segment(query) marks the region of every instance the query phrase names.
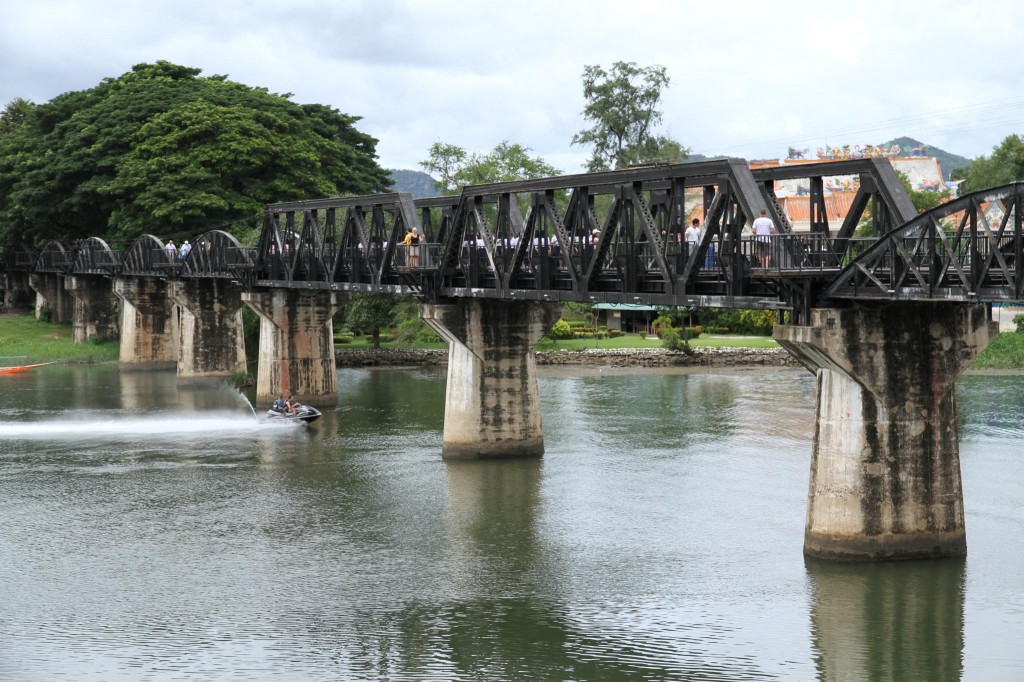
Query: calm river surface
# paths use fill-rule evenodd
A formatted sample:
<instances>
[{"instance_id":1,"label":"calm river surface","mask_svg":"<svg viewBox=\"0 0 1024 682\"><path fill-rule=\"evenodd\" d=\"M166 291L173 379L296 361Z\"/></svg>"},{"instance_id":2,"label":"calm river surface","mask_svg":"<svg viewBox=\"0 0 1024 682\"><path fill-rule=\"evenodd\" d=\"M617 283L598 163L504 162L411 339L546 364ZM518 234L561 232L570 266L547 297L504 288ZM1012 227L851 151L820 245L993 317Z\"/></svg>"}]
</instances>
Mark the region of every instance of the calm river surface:
<instances>
[{"instance_id":1,"label":"calm river surface","mask_svg":"<svg viewBox=\"0 0 1024 682\"><path fill-rule=\"evenodd\" d=\"M802 540L813 416L813 376L797 370L702 370L694 372L543 371L540 382L547 454L539 461L450 463L440 460L445 375L433 370L339 370L340 403L310 427L259 426L243 395L225 386L178 387L173 373L120 374L115 367L53 368L0 378L0 680L769 680L1024 680L1024 377L967 375L958 384L969 555L968 560L892 565L835 565L804 561Z\"/></svg>"}]
</instances>

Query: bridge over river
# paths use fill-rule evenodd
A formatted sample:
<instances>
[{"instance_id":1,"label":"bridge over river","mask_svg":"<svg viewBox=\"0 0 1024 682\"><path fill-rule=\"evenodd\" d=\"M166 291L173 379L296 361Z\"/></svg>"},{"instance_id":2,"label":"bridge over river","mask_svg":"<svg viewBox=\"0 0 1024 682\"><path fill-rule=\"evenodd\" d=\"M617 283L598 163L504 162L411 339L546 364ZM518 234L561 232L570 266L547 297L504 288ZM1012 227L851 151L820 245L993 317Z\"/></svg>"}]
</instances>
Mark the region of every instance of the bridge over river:
<instances>
[{"instance_id":1,"label":"bridge over river","mask_svg":"<svg viewBox=\"0 0 1024 682\"><path fill-rule=\"evenodd\" d=\"M775 338L818 377L818 406L804 551L822 557L883 559L950 556L966 553L953 381L996 334L989 303L1024 299L1021 184L1006 185L961 197L918 216L888 160L871 159L752 169L742 159L725 159L467 187L457 196L415 200L402 192L268 205L256 248L241 245L232 235L216 230L199 235L186 259L172 258L159 238L146 234L121 253L96 236L71 246L52 241L40 248L14 246L4 257L6 291L35 290L37 310L48 306L55 321L72 321L76 339L120 338L123 369L175 367L181 380L228 375L245 369L240 310L247 304L261 316L257 398L266 403L283 391L315 405L337 401L331 317L348 292L407 292L419 297L421 318L450 343L442 457L451 458L541 456L543 443L533 347L560 315L563 301L778 309L787 313L787 323L776 327ZM810 232L796 234L778 205L776 181L807 179L811 212ZM829 224L824 178L857 175L860 187L842 224ZM766 244L745 231L763 210L779 230ZM685 241L686 218L696 205L707 227L696 244ZM419 242L406 247L404 237L415 227Z\"/></svg>"}]
</instances>

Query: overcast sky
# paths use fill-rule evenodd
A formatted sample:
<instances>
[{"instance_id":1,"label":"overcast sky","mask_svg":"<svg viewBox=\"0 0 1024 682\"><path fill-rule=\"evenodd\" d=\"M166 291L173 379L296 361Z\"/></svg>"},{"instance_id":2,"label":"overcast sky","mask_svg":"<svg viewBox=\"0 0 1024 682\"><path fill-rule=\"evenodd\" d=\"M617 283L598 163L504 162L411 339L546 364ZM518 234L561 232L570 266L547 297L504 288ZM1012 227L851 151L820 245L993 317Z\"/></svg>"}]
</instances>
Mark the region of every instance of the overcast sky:
<instances>
[{"instance_id":1,"label":"overcast sky","mask_svg":"<svg viewBox=\"0 0 1024 682\"><path fill-rule=\"evenodd\" d=\"M564 172L580 172L589 150L569 145L574 133L584 128L581 77L584 65L625 61L666 66L671 83L663 98L663 130L697 153L778 159L791 147L876 143L904 134L970 158L987 153L1007 135L1024 131L1024 42L1020 38L1024 7L1018 0L930 1L863 0L844 3L619 0L546 1L268 0L6 0L0 44L0 106L20 96L42 104L62 92L87 89L138 64L163 59L279 93L292 93L294 102L319 102L363 118L358 127L377 138L381 165L392 168L417 168L432 143L439 140L484 153L503 140L521 143Z\"/></svg>"}]
</instances>

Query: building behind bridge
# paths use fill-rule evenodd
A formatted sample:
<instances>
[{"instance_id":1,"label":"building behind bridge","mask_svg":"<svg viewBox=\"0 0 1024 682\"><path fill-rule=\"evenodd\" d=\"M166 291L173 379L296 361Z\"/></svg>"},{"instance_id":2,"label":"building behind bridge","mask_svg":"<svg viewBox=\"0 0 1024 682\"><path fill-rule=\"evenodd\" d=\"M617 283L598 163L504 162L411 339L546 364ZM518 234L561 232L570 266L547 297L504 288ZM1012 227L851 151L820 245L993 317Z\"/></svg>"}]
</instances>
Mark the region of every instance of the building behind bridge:
<instances>
[{"instance_id":1,"label":"building behind bridge","mask_svg":"<svg viewBox=\"0 0 1024 682\"><path fill-rule=\"evenodd\" d=\"M956 183L945 181L940 161L936 157L924 156L888 156L889 160L895 169L907 177L913 190L939 192L950 190L950 198L956 197ZM775 181L775 191L781 209L796 233L810 232L810 183L807 178ZM860 184L858 175L837 175L824 178L824 201L829 223L835 225L841 224L850 210ZM780 167L846 160L850 157L831 158L791 158L775 160L752 161L748 164L752 170L774 167ZM695 218L704 223L704 210L697 200L696 205L688 214L687 224Z\"/></svg>"}]
</instances>

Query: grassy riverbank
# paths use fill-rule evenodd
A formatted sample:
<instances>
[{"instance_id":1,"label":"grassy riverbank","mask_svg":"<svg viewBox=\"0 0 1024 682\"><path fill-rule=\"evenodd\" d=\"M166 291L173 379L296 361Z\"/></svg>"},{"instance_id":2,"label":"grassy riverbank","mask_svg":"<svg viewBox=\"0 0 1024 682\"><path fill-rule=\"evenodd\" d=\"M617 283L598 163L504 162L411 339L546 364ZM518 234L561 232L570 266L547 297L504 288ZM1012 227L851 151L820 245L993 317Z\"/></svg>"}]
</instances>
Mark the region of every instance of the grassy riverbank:
<instances>
[{"instance_id":1,"label":"grassy riverbank","mask_svg":"<svg viewBox=\"0 0 1024 682\"><path fill-rule=\"evenodd\" d=\"M1024 369L1024 333L1016 332L1004 332L999 335L974 361L970 366L971 369Z\"/></svg>"},{"instance_id":2,"label":"grassy riverbank","mask_svg":"<svg viewBox=\"0 0 1024 682\"><path fill-rule=\"evenodd\" d=\"M32 314L12 313L0 314L0 366L54 362L63 362L77 364L115 362L119 359L119 344L116 342L75 344L72 339L72 329L70 324L55 324L37 321Z\"/></svg>"},{"instance_id":3,"label":"grassy riverbank","mask_svg":"<svg viewBox=\"0 0 1024 682\"><path fill-rule=\"evenodd\" d=\"M0 366L54 361L77 364L116 362L119 356L119 344L115 342L75 344L72 340L71 324L55 324L37 321L31 314L19 313L0 314ZM974 369L1024 369L1024 333L1004 332L970 365ZM615 338L561 340L556 342L545 340L536 348L541 351L560 350L631 348L661 348L661 341L632 334L625 334ZM690 341L693 347L778 348L777 344L769 337L707 334ZM362 336L353 338L352 343L335 346L339 349L365 350L373 345L369 337ZM444 344L418 344L414 348L447 348ZM408 347L390 343L381 344L385 348Z\"/></svg>"},{"instance_id":4,"label":"grassy riverbank","mask_svg":"<svg viewBox=\"0 0 1024 682\"><path fill-rule=\"evenodd\" d=\"M572 339L553 341L546 338L536 347L538 351L563 350L641 348L662 348L661 339L647 337L637 334L624 334L614 338L606 338L595 341L591 338ZM712 335L708 334L689 341L692 347L704 347L779 348L778 344L769 337L733 335ZM372 347L372 339L368 336L353 337L349 343L335 345L337 350L366 350ZM382 349L395 348L434 349L446 349L447 345L443 343L416 343L410 346L391 341L380 344Z\"/></svg>"}]
</instances>

